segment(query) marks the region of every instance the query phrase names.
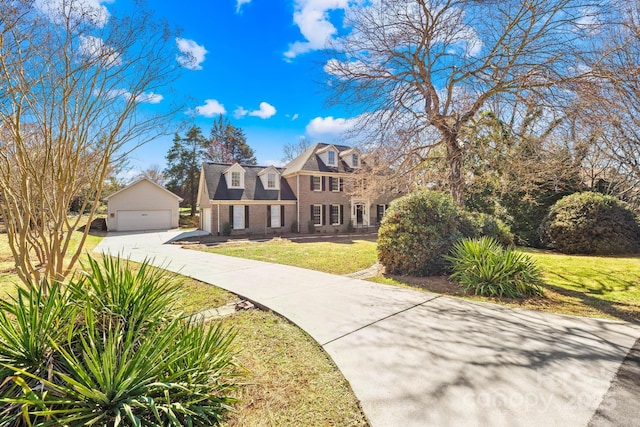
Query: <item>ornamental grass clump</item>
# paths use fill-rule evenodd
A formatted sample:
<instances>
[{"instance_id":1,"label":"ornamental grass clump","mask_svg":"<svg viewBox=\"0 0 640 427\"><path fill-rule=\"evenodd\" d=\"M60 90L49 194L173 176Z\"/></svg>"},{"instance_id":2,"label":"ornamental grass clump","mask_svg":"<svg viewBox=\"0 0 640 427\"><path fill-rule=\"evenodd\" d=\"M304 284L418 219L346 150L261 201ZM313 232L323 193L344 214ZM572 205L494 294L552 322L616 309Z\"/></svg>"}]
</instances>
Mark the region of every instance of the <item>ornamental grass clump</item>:
<instances>
[{"instance_id":1,"label":"ornamental grass clump","mask_svg":"<svg viewBox=\"0 0 640 427\"><path fill-rule=\"evenodd\" d=\"M153 268L146 262L134 268L122 260L105 257L102 262L90 258L83 276L74 278L66 285L55 283L18 289L16 298L0 303L0 426L19 425L45 426L64 425L106 425L209 426L219 423L236 399L232 397L242 371L236 363L232 346L234 334L216 325L207 325L203 321L183 316L174 306L179 288L164 271Z\"/></svg>"},{"instance_id":2,"label":"ornamental grass clump","mask_svg":"<svg viewBox=\"0 0 640 427\"><path fill-rule=\"evenodd\" d=\"M464 239L455 244L451 251L451 255L446 257L452 266L451 279L458 282L463 289L476 295L491 297L523 298L542 295L543 291L542 287L543 281L541 271L530 257L511 248L504 249L494 238L483 237L478 239Z\"/></svg>"}]
</instances>

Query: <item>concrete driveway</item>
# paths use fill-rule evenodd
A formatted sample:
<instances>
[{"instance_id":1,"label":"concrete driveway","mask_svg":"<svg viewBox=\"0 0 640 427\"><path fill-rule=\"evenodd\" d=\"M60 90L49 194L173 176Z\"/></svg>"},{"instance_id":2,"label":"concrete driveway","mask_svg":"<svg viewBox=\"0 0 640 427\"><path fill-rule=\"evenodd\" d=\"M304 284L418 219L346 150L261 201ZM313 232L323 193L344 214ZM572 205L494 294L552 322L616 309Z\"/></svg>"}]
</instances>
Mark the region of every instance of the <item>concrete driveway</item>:
<instances>
[{"instance_id":1,"label":"concrete driveway","mask_svg":"<svg viewBox=\"0 0 640 427\"><path fill-rule=\"evenodd\" d=\"M349 382L372 426L564 426L637 426L640 418L640 379L634 377L640 364L636 351L629 353L640 336L640 327L626 323L549 314L469 301L296 268L188 250L168 243L182 233L178 230L162 232L109 234L95 250L137 260L151 259L153 264L220 287L262 304L292 321L312 336L328 353Z\"/></svg>"}]
</instances>

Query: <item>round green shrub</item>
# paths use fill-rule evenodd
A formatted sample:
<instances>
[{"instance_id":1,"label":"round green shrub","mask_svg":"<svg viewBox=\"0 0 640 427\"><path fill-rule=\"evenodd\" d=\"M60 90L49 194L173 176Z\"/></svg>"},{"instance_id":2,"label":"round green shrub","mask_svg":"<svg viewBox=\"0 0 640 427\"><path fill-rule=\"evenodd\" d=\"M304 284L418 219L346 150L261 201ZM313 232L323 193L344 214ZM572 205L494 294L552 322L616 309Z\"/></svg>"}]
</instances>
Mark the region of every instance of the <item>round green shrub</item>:
<instances>
[{"instance_id":1,"label":"round green shrub","mask_svg":"<svg viewBox=\"0 0 640 427\"><path fill-rule=\"evenodd\" d=\"M484 213L461 211L458 218L458 228L464 238L479 238L484 236L492 238L504 246L509 246L514 244L514 235L511 231L509 226L499 219L491 215Z\"/></svg>"},{"instance_id":2,"label":"round green shrub","mask_svg":"<svg viewBox=\"0 0 640 427\"><path fill-rule=\"evenodd\" d=\"M387 273L419 276L436 275L446 272L447 266L443 256L447 254L452 246L460 237L457 227L458 208L450 195L432 191L421 191L404 196L392 202L383 219L379 230L377 249L379 262L386 267Z\"/></svg>"},{"instance_id":3,"label":"round green shrub","mask_svg":"<svg viewBox=\"0 0 640 427\"><path fill-rule=\"evenodd\" d=\"M591 192L574 193L562 199L552 206L540 229L541 239L548 247L567 254L591 254L602 255L632 253L640 252L640 223L636 215L629 205L614 197Z\"/></svg>"}]
</instances>

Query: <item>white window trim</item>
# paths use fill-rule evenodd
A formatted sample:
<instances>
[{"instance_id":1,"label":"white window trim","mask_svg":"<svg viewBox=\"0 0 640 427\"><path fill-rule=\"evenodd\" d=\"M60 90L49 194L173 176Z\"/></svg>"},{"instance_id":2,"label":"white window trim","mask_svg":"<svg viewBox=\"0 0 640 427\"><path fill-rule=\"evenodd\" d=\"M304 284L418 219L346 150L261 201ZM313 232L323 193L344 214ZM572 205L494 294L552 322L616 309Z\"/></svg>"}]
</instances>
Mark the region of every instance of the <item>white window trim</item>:
<instances>
[{"instance_id":1,"label":"white window trim","mask_svg":"<svg viewBox=\"0 0 640 427\"><path fill-rule=\"evenodd\" d=\"M335 151L331 150L330 149L327 153L327 159L328 165L334 166L335 164L336 166L336 155ZM333 162L332 159L332 153L333 155Z\"/></svg>"},{"instance_id":2,"label":"white window trim","mask_svg":"<svg viewBox=\"0 0 640 427\"><path fill-rule=\"evenodd\" d=\"M233 170L229 172L229 176L228 187L231 189L244 189L244 173L241 171L235 170ZM234 185L233 180L233 175L238 173L238 177L239 185Z\"/></svg>"},{"instance_id":3,"label":"white window trim","mask_svg":"<svg viewBox=\"0 0 640 427\"><path fill-rule=\"evenodd\" d=\"M267 189L275 189L277 188L276 181L276 174L274 173L268 173L267 176ZM270 182L270 177L273 177L273 184L271 187Z\"/></svg>"},{"instance_id":4,"label":"white window trim","mask_svg":"<svg viewBox=\"0 0 640 427\"><path fill-rule=\"evenodd\" d=\"M271 224L270 228L280 228L284 225L282 225L281 212L281 205L272 205L270 206L271 212L270 211L271 220ZM274 223L274 212L277 212L277 219L278 219L277 223ZM278 225L273 225L276 224Z\"/></svg>"},{"instance_id":5,"label":"white window trim","mask_svg":"<svg viewBox=\"0 0 640 427\"><path fill-rule=\"evenodd\" d=\"M332 184L337 182L337 189L334 189L333 186L330 190L333 192L340 192L340 182L341 178L337 177L334 177L330 180Z\"/></svg>"},{"instance_id":6,"label":"white window trim","mask_svg":"<svg viewBox=\"0 0 640 427\"><path fill-rule=\"evenodd\" d=\"M323 226L323 218L322 205L320 204L316 204L312 205L314 209L314 214L312 219L314 222L314 226L319 227ZM319 223L316 223L315 218L315 209L318 208L319 210Z\"/></svg>"},{"instance_id":7,"label":"white window trim","mask_svg":"<svg viewBox=\"0 0 640 427\"><path fill-rule=\"evenodd\" d=\"M340 220L342 212L342 205L338 204L331 204L329 208L330 210L329 214L330 220L331 221L332 214L331 209L335 207L337 207L337 222L332 222L331 224L332 226L336 226L341 225Z\"/></svg>"},{"instance_id":8,"label":"white window trim","mask_svg":"<svg viewBox=\"0 0 640 427\"><path fill-rule=\"evenodd\" d=\"M233 205L233 229L236 230L241 230L245 229L245 206L243 205ZM236 227L236 221L238 214L237 215L238 210L240 213L240 222L241 226L240 227Z\"/></svg>"},{"instance_id":9,"label":"white window trim","mask_svg":"<svg viewBox=\"0 0 640 427\"><path fill-rule=\"evenodd\" d=\"M313 191L316 192L322 192L322 181L323 177L321 176L315 176L314 174L313 178L314 186ZM316 189L316 178L318 181L318 189Z\"/></svg>"}]
</instances>

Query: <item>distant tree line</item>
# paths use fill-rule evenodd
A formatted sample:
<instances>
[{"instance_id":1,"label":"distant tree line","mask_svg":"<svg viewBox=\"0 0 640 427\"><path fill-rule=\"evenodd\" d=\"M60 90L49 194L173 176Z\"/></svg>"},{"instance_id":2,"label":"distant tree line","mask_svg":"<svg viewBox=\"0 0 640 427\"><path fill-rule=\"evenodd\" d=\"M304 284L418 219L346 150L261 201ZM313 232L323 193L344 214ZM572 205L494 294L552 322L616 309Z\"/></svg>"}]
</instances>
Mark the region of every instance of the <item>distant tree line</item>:
<instances>
[{"instance_id":1,"label":"distant tree line","mask_svg":"<svg viewBox=\"0 0 640 427\"><path fill-rule=\"evenodd\" d=\"M202 163L206 161L226 163L239 163L245 165L256 165L256 159L253 151L246 141L246 137L242 129L233 125L221 115L214 122L210 132L209 139L205 137L200 127L192 126L184 136L176 133L173 140L173 144L166 156L167 165L162 175L166 181L166 188L184 199L184 206L191 208L191 216L195 215L200 172Z\"/></svg>"}]
</instances>

